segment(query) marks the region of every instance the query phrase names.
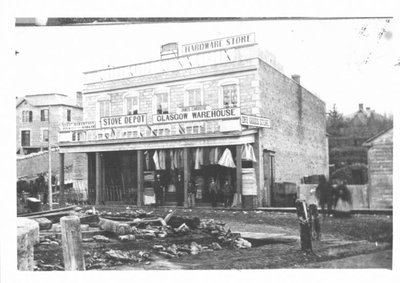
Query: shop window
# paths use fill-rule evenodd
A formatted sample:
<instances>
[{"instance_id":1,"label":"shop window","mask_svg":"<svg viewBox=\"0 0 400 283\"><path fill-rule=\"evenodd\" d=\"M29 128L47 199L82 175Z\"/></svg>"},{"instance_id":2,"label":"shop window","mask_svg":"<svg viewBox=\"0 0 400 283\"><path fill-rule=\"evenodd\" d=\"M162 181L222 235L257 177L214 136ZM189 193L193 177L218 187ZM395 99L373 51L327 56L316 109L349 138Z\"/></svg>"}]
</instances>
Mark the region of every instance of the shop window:
<instances>
[{"instance_id":1,"label":"shop window","mask_svg":"<svg viewBox=\"0 0 400 283\"><path fill-rule=\"evenodd\" d=\"M70 122L71 120L71 110L69 109L67 109L67 122Z\"/></svg>"},{"instance_id":2,"label":"shop window","mask_svg":"<svg viewBox=\"0 0 400 283\"><path fill-rule=\"evenodd\" d=\"M167 136L171 135L171 125L163 125L161 126L153 126L151 130L157 136Z\"/></svg>"},{"instance_id":3,"label":"shop window","mask_svg":"<svg viewBox=\"0 0 400 283\"><path fill-rule=\"evenodd\" d=\"M188 134L196 134L205 133L205 123L203 122L199 122L201 123L192 123L186 126L185 129L185 133Z\"/></svg>"},{"instance_id":4,"label":"shop window","mask_svg":"<svg viewBox=\"0 0 400 283\"><path fill-rule=\"evenodd\" d=\"M42 109L41 112L41 121L49 121L49 110L47 109Z\"/></svg>"},{"instance_id":5,"label":"shop window","mask_svg":"<svg viewBox=\"0 0 400 283\"><path fill-rule=\"evenodd\" d=\"M25 130L21 131L21 146L30 146L30 131L28 130Z\"/></svg>"},{"instance_id":6,"label":"shop window","mask_svg":"<svg viewBox=\"0 0 400 283\"><path fill-rule=\"evenodd\" d=\"M47 129L42 129L42 142L48 142L49 140L49 130Z\"/></svg>"},{"instance_id":7,"label":"shop window","mask_svg":"<svg viewBox=\"0 0 400 283\"><path fill-rule=\"evenodd\" d=\"M157 114L168 114L169 112L169 93L167 92L158 92L160 93L155 93L154 98L155 111L153 111Z\"/></svg>"},{"instance_id":8,"label":"shop window","mask_svg":"<svg viewBox=\"0 0 400 283\"><path fill-rule=\"evenodd\" d=\"M124 100L125 106L125 111L124 111L127 115L131 115L138 114L139 112L139 94L130 94L125 96L125 102Z\"/></svg>"}]
</instances>

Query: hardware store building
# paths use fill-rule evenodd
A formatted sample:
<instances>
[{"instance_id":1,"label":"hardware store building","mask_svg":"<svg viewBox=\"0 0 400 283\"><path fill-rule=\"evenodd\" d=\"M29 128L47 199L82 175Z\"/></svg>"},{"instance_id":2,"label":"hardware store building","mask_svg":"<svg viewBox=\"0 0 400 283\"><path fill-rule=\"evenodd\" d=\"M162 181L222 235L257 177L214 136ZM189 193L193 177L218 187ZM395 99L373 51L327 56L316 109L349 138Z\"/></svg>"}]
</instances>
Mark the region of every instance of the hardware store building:
<instances>
[{"instance_id":1,"label":"hardware store building","mask_svg":"<svg viewBox=\"0 0 400 283\"><path fill-rule=\"evenodd\" d=\"M279 69L272 58L259 50L254 33L179 46L174 43L161 46L161 60L86 72L82 101L85 126L72 124L61 129L59 137L60 153L87 153L89 198L93 203L114 202L134 203L140 206L153 203L153 184L155 175L159 174L165 187L165 204L176 205L177 201L175 182L179 173L183 178L185 207L189 180L193 180L197 188L196 201L199 205L210 203L208 186L211 178L215 179L219 188L228 179L236 191L235 204L250 207L271 205L272 185L276 182L299 183L304 175L328 174L328 151L325 120L325 102L301 86L299 76L286 77Z\"/></svg>"}]
</instances>

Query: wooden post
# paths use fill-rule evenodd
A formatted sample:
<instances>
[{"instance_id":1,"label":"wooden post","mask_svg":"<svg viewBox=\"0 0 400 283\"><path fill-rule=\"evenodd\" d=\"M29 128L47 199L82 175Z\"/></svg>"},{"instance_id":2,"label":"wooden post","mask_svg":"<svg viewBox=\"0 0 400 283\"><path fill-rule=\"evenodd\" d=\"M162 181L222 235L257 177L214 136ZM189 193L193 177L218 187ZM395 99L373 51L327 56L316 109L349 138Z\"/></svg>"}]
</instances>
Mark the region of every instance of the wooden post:
<instances>
[{"instance_id":1,"label":"wooden post","mask_svg":"<svg viewBox=\"0 0 400 283\"><path fill-rule=\"evenodd\" d=\"M105 179L105 156L104 154L100 154L100 158L101 174L101 178L100 195L100 201L104 204L105 200L106 202L107 200L105 197L106 184Z\"/></svg>"},{"instance_id":2,"label":"wooden post","mask_svg":"<svg viewBox=\"0 0 400 283\"><path fill-rule=\"evenodd\" d=\"M144 161L144 154L143 150L138 150L137 153L137 206L140 207L144 205L144 195L143 197L144 191L144 167L143 169Z\"/></svg>"},{"instance_id":3,"label":"wooden post","mask_svg":"<svg viewBox=\"0 0 400 283\"><path fill-rule=\"evenodd\" d=\"M65 205L64 185L64 153L59 153L59 167L60 172L59 176L60 190L60 197L59 201L60 205Z\"/></svg>"},{"instance_id":4,"label":"wooden post","mask_svg":"<svg viewBox=\"0 0 400 283\"><path fill-rule=\"evenodd\" d=\"M101 182L101 172L102 174L101 167L101 161L100 154L101 153L97 152L95 154L95 192L96 190L95 197L95 205L99 205L100 201Z\"/></svg>"},{"instance_id":5,"label":"wooden post","mask_svg":"<svg viewBox=\"0 0 400 283\"><path fill-rule=\"evenodd\" d=\"M184 184L184 207L187 208L188 206L188 185L190 176L189 165L189 148L184 148L183 151L183 158L184 180L183 178Z\"/></svg>"},{"instance_id":6,"label":"wooden post","mask_svg":"<svg viewBox=\"0 0 400 283\"><path fill-rule=\"evenodd\" d=\"M304 252L311 253L312 253L312 237L311 233L310 216L306 202L303 200L296 200L296 204L295 202L296 207L297 215L300 226L300 230L301 248Z\"/></svg>"},{"instance_id":7,"label":"wooden post","mask_svg":"<svg viewBox=\"0 0 400 283\"><path fill-rule=\"evenodd\" d=\"M238 196L237 201L238 199L238 203L237 204L239 208L241 205L240 200L241 202L242 186L242 159L241 146L243 145L236 145L236 192Z\"/></svg>"},{"instance_id":8,"label":"wooden post","mask_svg":"<svg viewBox=\"0 0 400 283\"><path fill-rule=\"evenodd\" d=\"M80 221L79 217L75 216L65 216L60 219L61 228L62 244L64 264L65 271L85 270L85 265L83 251L81 245L81 238Z\"/></svg>"}]
</instances>

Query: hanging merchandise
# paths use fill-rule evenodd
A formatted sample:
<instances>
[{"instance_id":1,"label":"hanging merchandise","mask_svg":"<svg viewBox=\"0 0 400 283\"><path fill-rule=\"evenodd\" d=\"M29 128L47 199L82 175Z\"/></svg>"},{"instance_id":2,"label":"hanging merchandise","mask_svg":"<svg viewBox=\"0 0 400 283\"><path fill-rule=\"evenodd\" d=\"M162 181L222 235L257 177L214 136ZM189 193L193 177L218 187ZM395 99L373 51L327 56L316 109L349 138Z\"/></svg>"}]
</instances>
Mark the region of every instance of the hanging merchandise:
<instances>
[{"instance_id":1,"label":"hanging merchandise","mask_svg":"<svg viewBox=\"0 0 400 283\"><path fill-rule=\"evenodd\" d=\"M210 164L214 164L216 163L214 158L215 152L215 148L211 148L209 151L209 160Z\"/></svg>"},{"instance_id":2,"label":"hanging merchandise","mask_svg":"<svg viewBox=\"0 0 400 283\"><path fill-rule=\"evenodd\" d=\"M146 172L148 170L150 170L150 155L148 151L145 151L144 153L145 159L145 163L146 169L145 167Z\"/></svg>"},{"instance_id":3,"label":"hanging merchandise","mask_svg":"<svg viewBox=\"0 0 400 283\"><path fill-rule=\"evenodd\" d=\"M231 152L228 148L226 148L218 162L218 164L222 166L231 168L235 168L236 166L233 160Z\"/></svg>"},{"instance_id":4,"label":"hanging merchandise","mask_svg":"<svg viewBox=\"0 0 400 283\"><path fill-rule=\"evenodd\" d=\"M173 164L174 169L178 169L178 151L174 149L172 152L173 152L172 156L171 160L172 159L171 163ZM172 164L171 167L172 169Z\"/></svg>"},{"instance_id":5,"label":"hanging merchandise","mask_svg":"<svg viewBox=\"0 0 400 283\"><path fill-rule=\"evenodd\" d=\"M172 160L170 154L170 152L173 150L164 150L165 154L164 157L165 155L165 162L166 170L168 170L172 169L171 166Z\"/></svg>"},{"instance_id":6,"label":"hanging merchandise","mask_svg":"<svg viewBox=\"0 0 400 283\"><path fill-rule=\"evenodd\" d=\"M178 169L184 168L183 167L183 151L184 150L181 149L177 150L177 165Z\"/></svg>"},{"instance_id":7,"label":"hanging merchandise","mask_svg":"<svg viewBox=\"0 0 400 283\"><path fill-rule=\"evenodd\" d=\"M195 161L194 168L195 170L199 170L201 169L201 165L205 164L204 163L203 158L203 149L201 148L197 148L195 154Z\"/></svg>"},{"instance_id":8,"label":"hanging merchandise","mask_svg":"<svg viewBox=\"0 0 400 283\"><path fill-rule=\"evenodd\" d=\"M160 150L159 153L159 166L161 170L166 170L166 161L165 163L166 155L166 151L164 150Z\"/></svg>"},{"instance_id":9,"label":"hanging merchandise","mask_svg":"<svg viewBox=\"0 0 400 283\"><path fill-rule=\"evenodd\" d=\"M203 148L203 159L204 163L203 165L205 166L210 165L210 161L209 156L210 148L206 147L207 148Z\"/></svg>"},{"instance_id":10,"label":"hanging merchandise","mask_svg":"<svg viewBox=\"0 0 400 283\"><path fill-rule=\"evenodd\" d=\"M244 144L246 145L242 145L241 149L242 155L241 153L242 159L242 160L249 161L257 162L254 151L252 145L248 144Z\"/></svg>"},{"instance_id":11,"label":"hanging merchandise","mask_svg":"<svg viewBox=\"0 0 400 283\"><path fill-rule=\"evenodd\" d=\"M177 168L174 162L174 154L175 150L171 150L169 151L170 163L170 169L172 170L177 169Z\"/></svg>"},{"instance_id":12,"label":"hanging merchandise","mask_svg":"<svg viewBox=\"0 0 400 283\"><path fill-rule=\"evenodd\" d=\"M155 165L155 169L157 170L160 170L159 159L158 151L157 150L154 152L153 159Z\"/></svg>"}]
</instances>

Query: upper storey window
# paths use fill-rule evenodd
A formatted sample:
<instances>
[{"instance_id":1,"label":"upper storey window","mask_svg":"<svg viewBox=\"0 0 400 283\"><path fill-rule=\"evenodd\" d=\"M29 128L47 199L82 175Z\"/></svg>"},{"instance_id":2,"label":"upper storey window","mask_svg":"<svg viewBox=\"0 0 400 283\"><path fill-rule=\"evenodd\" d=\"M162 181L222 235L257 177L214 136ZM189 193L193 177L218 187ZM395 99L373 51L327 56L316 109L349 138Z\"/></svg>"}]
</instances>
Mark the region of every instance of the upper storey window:
<instances>
[{"instance_id":1,"label":"upper storey window","mask_svg":"<svg viewBox=\"0 0 400 283\"><path fill-rule=\"evenodd\" d=\"M32 111L30 111L24 110L26 111L22 111L22 122L32 122L33 120L33 115Z\"/></svg>"},{"instance_id":2,"label":"upper storey window","mask_svg":"<svg viewBox=\"0 0 400 283\"><path fill-rule=\"evenodd\" d=\"M222 85L223 105L224 108L234 107L238 107L238 88L237 84L229 84L225 85Z\"/></svg>"},{"instance_id":3,"label":"upper storey window","mask_svg":"<svg viewBox=\"0 0 400 283\"><path fill-rule=\"evenodd\" d=\"M41 112L41 121L49 121L49 110L47 109L42 109Z\"/></svg>"},{"instance_id":4,"label":"upper storey window","mask_svg":"<svg viewBox=\"0 0 400 283\"><path fill-rule=\"evenodd\" d=\"M132 93L134 94L129 94L125 95L124 104L125 102L125 109L124 113L128 115L138 114L139 112L139 94L137 93Z\"/></svg>"},{"instance_id":5,"label":"upper storey window","mask_svg":"<svg viewBox=\"0 0 400 283\"><path fill-rule=\"evenodd\" d=\"M108 95L103 95L97 99L96 113L98 118L111 116L111 103L110 96Z\"/></svg>"},{"instance_id":6,"label":"upper storey window","mask_svg":"<svg viewBox=\"0 0 400 283\"><path fill-rule=\"evenodd\" d=\"M169 91L156 91L154 95L154 102L153 104L155 108L154 107L154 112L157 114L167 114L171 111L170 110Z\"/></svg>"},{"instance_id":7,"label":"upper storey window","mask_svg":"<svg viewBox=\"0 0 400 283\"><path fill-rule=\"evenodd\" d=\"M219 101L220 107L226 108L235 107L240 107L240 97L239 84L239 80L237 79L226 79L224 80L219 82Z\"/></svg>"},{"instance_id":8,"label":"upper storey window","mask_svg":"<svg viewBox=\"0 0 400 283\"><path fill-rule=\"evenodd\" d=\"M185 106L194 106L203 105L203 95L202 90L200 86L194 86L192 87L187 87L185 91L185 93L184 102Z\"/></svg>"}]
</instances>

